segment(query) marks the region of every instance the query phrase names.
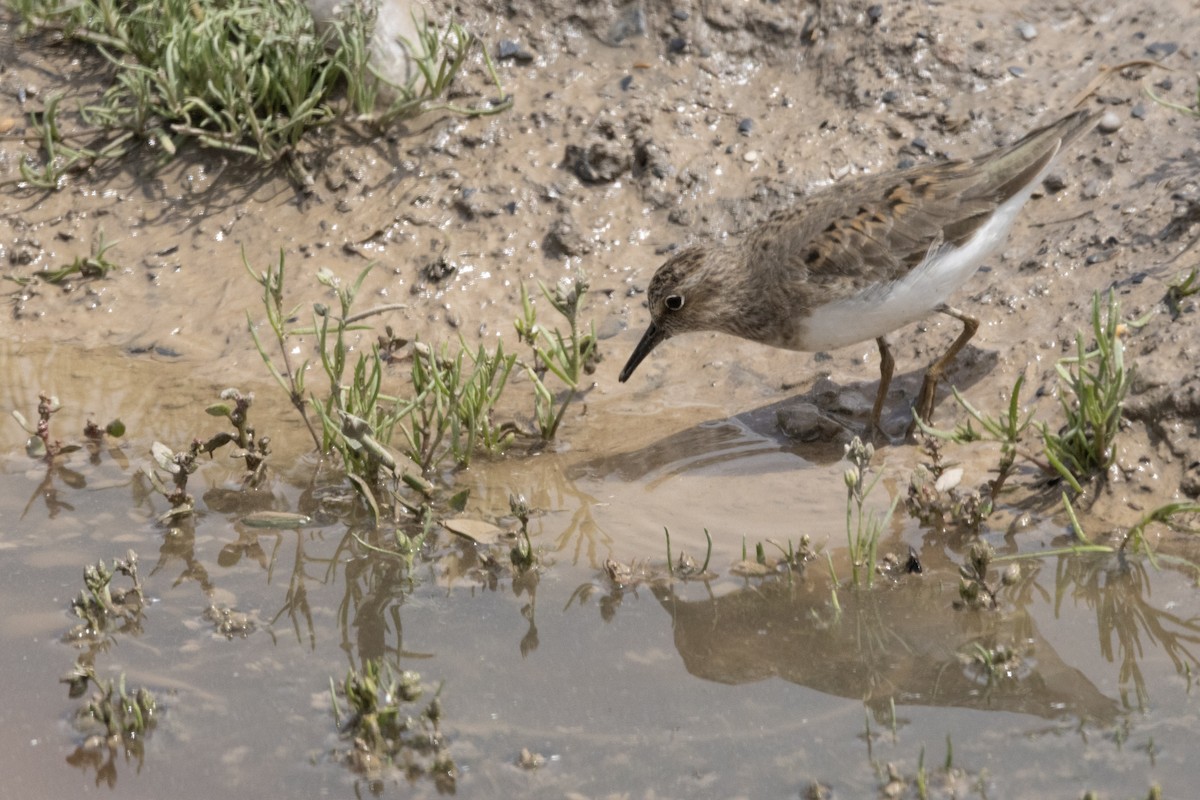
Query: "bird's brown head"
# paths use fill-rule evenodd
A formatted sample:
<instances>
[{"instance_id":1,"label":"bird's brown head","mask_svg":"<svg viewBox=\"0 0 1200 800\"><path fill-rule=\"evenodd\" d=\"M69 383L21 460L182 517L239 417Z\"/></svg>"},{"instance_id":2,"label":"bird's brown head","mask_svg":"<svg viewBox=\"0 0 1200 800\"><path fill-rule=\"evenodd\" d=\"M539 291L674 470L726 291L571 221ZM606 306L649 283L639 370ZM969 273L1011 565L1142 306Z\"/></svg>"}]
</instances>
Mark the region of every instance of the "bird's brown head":
<instances>
[{"instance_id":1,"label":"bird's brown head","mask_svg":"<svg viewBox=\"0 0 1200 800\"><path fill-rule=\"evenodd\" d=\"M679 251L659 267L650 282L647 295L651 319L647 329L619 375L619 380L624 383L648 354L660 343L677 334L698 330L723 330L727 327L721 323L721 307L712 300L720 297L723 281L710 267L715 252L713 248L692 247Z\"/></svg>"}]
</instances>

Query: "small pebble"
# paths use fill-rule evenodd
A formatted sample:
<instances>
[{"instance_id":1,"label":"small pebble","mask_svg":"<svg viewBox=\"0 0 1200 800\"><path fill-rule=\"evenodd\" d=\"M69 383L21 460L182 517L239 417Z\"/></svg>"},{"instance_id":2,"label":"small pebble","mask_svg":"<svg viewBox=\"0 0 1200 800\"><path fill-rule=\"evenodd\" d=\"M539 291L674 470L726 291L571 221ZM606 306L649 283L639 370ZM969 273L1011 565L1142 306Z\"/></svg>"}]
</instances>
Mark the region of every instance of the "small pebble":
<instances>
[{"instance_id":1,"label":"small pebble","mask_svg":"<svg viewBox=\"0 0 1200 800\"><path fill-rule=\"evenodd\" d=\"M1100 119L1097 126L1102 133L1113 133L1119 130L1122 126L1122 122L1119 116L1114 112L1108 110Z\"/></svg>"},{"instance_id":2,"label":"small pebble","mask_svg":"<svg viewBox=\"0 0 1200 800\"><path fill-rule=\"evenodd\" d=\"M1160 58L1171 55L1176 52L1179 48L1178 44L1174 42L1156 42L1146 46L1146 52L1156 58Z\"/></svg>"},{"instance_id":3,"label":"small pebble","mask_svg":"<svg viewBox=\"0 0 1200 800\"><path fill-rule=\"evenodd\" d=\"M881 4L873 4L867 8L867 14L869 21L873 24L879 23L883 15L883 8Z\"/></svg>"},{"instance_id":4,"label":"small pebble","mask_svg":"<svg viewBox=\"0 0 1200 800\"><path fill-rule=\"evenodd\" d=\"M620 88L624 91L627 91L631 86L633 82L633 75L628 75L623 77L619 83Z\"/></svg>"},{"instance_id":5,"label":"small pebble","mask_svg":"<svg viewBox=\"0 0 1200 800\"><path fill-rule=\"evenodd\" d=\"M685 39L681 37L673 37L668 44L668 49L670 53L681 53L686 49L687 43Z\"/></svg>"},{"instance_id":6,"label":"small pebble","mask_svg":"<svg viewBox=\"0 0 1200 800\"><path fill-rule=\"evenodd\" d=\"M534 770L543 767L546 762L545 756L539 753L534 753L523 747L517 760L517 764L520 768L528 770Z\"/></svg>"},{"instance_id":7,"label":"small pebble","mask_svg":"<svg viewBox=\"0 0 1200 800\"><path fill-rule=\"evenodd\" d=\"M646 24L645 13L640 4L632 4L612 22L608 31L608 43L615 45L620 44L631 38L642 36L646 31Z\"/></svg>"},{"instance_id":8,"label":"small pebble","mask_svg":"<svg viewBox=\"0 0 1200 800\"><path fill-rule=\"evenodd\" d=\"M514 60L520 62L527 63L533 61L535 57L533 53L522 48L518 42L514 40L501 40L498 45L498 51L497 55L500 60Z\"/></svg>"},{"instance_id":9,"label":"small pebble","mask_svg":"<svg viewBox=\"0 0 1200 800\"><path fill-rule=\"evenodd\" d=\"M744 118L738 122L738 132L744 135L748 135L752 130L754 124L752 118Z\"/></svg>"},{"instance_id":10,"label":"small pebble","mask_svg":"<svg viewBox=\"0 0 1200 800\"><path fill-rule=\"evenodd\" d=\"M1013 76L1018 78L1022 77L1024 73L1024 68L1017 66L1010 66L1007 71Z\"/></svg>"},{"instance_id":11,"label":"small pebble","mask_svg":"<svg viewBox=\"0 0 1200 800\"><path fill-rule=\"evenodd\" d=\"M754 150L750 150L743 154L743 160L749 163L752 163L757 161L759 157L759 153Z\"/></svg>"},{"instance_id":12,"label":"small pebble","mask_svg":"<svg viewBox=\"0 0 1200 800\"><path fill-rule=\"evenodd\" d=\"M1042 182L1043 186L1048 193L1054 194L1064 189L1066 185L1064 178L1060 174L1052 172L1046 175Z\"/></svg>"},{"instance_id":13,"label":"small pebble","mask_svg":"<svg viewBox=\"0 0 1200 800\"><path fill-rule=\"evenodd\" d=\"M690 17L690 13L686 10L681 9L677 9L672 12L673 18L679 21L687 21Z\"/></svg>"},{"instance_id":14,"label":"small pebble","mask_svg":"<svg viewBox=\"0 0 1200 800\"><path fill-rule=\"evenodd\" d=\"M1131 116L1136 119L1145 119L1147 114L1146 107L1141 104L1136 104L1131 110Z\"/></svg>"},{"instance_id":15,"label":"small pebble","mask_svg":"<svg viewBox=\"0 0 1200 800\"><path fill-rule=\"evenodd\" d=\"M813 403L798 403L800 404L779 409L776 415L776 421L779 428L791 439L803 442L834 441L847 438L845 429L835 421L827 416Z\"/></svg>"},{"instance_id":16,"label":"small pebble","mask_svg":"<svg viewBox=\"0 0 1200 800\"><path fill-rule=\"evenodd\" d=\"M881 96L881 103L888 104L895 102L899 97L899 93L894 90L886 90Z\"/></svg>"},{"instance_id":17,"label":"small pebble","mask_svg":"<svg viewBox=\"0 0 1200 800\"><path fill-rule=\"evenodd\" d=\"M925 153L928 149L928 144L922 137L916 137L911 142L911 146L915 149Z\"/></svg>"},{"instance_id":18,"label":"small pebble","mask_svg":"<svg viewBox=\"0 0 1200 800\"><path fill-rule=\"evenodd\" d=\"M1038 34L1036 27L1032 24L1028 22L1022 22L1017 25L1017 31L1023 40L1028 41L1035 39Z\"/></svg>"}]
</instances>

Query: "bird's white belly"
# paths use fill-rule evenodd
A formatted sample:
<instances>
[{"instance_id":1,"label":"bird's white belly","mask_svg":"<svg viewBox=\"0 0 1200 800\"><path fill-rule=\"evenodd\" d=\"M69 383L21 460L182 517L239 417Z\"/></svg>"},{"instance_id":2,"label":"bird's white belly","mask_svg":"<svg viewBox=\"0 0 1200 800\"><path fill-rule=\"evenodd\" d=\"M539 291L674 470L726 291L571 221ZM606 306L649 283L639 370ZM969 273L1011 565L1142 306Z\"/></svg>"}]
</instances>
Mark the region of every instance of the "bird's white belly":
<instances>
[{"instance_id":1,"label":"bird's white belly","mask_svg":"<svg viewBox=\"0 0 1200 800\"><path fill-rule=\"evenodd\" d=\"M1016 216L1039 181L1033 181L1029 190L1018 194L996 209L991 219L962 247L944 246L931 251L923 262L898 281L870 286L856 294L813 309L794 341L784 345L792 349L807 351L829 350L876 338L929 315L974 274L985 259L1003 243Z\"/></svg>"}]
</instances>

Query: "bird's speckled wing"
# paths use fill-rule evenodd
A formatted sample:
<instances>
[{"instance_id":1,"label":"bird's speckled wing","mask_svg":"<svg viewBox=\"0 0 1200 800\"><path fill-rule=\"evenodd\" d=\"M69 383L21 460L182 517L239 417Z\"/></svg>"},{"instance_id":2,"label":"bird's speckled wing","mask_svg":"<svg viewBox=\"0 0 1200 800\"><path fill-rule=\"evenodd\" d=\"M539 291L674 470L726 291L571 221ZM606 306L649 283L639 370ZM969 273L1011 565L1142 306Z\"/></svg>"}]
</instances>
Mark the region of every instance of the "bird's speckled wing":
<instances>
[{"instance_id":1,"label":"bird's speckled wing","mask_svg":"<svg viewBox=\"0 0 1200 800\"><path fill-rule=\"evenodd\" d=\"M836 293L885 281L895 281L919 264L936 244L960 245L974 234L1000 204L1014 196L1034 180L1061 149L1093 126L1097 115L1081 110L1033 132L1012 144L975 159L920 166L902 172L843 181L774 216L751 231L745 252L752 260L769 262L784 284L800 281L817 295L823 286Z\"/></svg>"}]
</instances>

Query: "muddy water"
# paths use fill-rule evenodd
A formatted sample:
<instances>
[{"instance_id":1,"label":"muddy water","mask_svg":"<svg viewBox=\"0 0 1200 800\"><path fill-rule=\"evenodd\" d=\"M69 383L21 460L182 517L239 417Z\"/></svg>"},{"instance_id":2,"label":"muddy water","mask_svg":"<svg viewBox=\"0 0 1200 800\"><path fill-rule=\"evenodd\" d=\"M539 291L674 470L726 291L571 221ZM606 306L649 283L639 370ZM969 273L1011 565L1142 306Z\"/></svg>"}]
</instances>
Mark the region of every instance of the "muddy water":
<instances>
[{"instance_id":1,"label":"muddy water","mask_svg":"<svg viewBox=\"0 0 1200 800\"><path fill-rule=\"evenodd\" d=\"M537 584L481 581L473 548L443 533L439 559L416 568L410 584L386 558L349 557L349 532L339 522L289 531L259 531L240 521L251 509L304 510L314 463L303 459L279 472L257 500L228 500L235 472L218 460L197 473L201 515L173 532L154 520L165 508L135 473L148 462L149 432L162 439L209 431L200 403L178 401L188 373L177 364L143 364L118 354L90 353L86 370L66 350L8 349L4 383L30 373L80 400L55 418L66 439L85 408L105 419L109 374L137 374L117 398L132 435L115 449L67 457L53 470L14 452L0 463L5 579L0 670L15 688L3 713L5 785L21 797L57 797L111 781L121 796L247 796L271 789L297 796L348 796L355 779L332 755L339 746L327 702L328 679L369 657L389 657L443 688L444 728L460 771L458 794L471 797L642 794L665 796L780 796L819 781L853 797L874 794L890 761L912 779L922 750L929 770L942 763L949 739L957 772L929 780L965 791L1030 797L1091 786L1135 796L1153 782L1182 788L1193 778L1188 742L1200 725L1189 682L1200 630L1191 614L1193 577L1136 560L1124 569L1112 558L1050 558L1024 562L1020 580L1001 591L999 612L955 610L966 539L927 532L898 518L886 531L881 551L902 556L910 545L920 551L926 571L861 591L841 586L835 608L827 565L816 559L801 575L746 579L731 569L745 540L798 541L803 534L828 550L845 580L843 462L785 441L753 413L731 416L712 406L681 407L653 431L629 423L640 412L627 398L595 398L562 452L479 463L459 479L473 490L467 515L504 522L508 493L521 493L539 510L530 528L545 563ZM70 669L76 650L63 641L82 566L131 548L141 555L150 605L139 635L117 635L117 646L96 658L102 672L154 690L165 709L140 758L84 754L69 721L77 704L54 679ZM706 526L714 537L712 580L613 587L597 568L606 557L633 564L636 575L660 571L665 561L664 525L672 530L672 549L702 559ZM1063 539L1064 526L1047 517L1012 538L989 536L1000 552L1045 550ZM210 603L247 614L253 628L228 640L203 615ZM1010 672L992 676L972 657L979 649L1011 648L1018 656ZM522 747L548 759L536 772L515 766ZM387 793L436 795L428 780L401 790L391 779ZM888 496L904 489L890 473L881 486Z\"/></svg>"},{"instance_id":2,"label":"muddy water","mask_svg":"<svg viewBox=\"0 0 1200 800\"><path fill-rule=\"evenodd\" d=\"M0 717L0 795L71 797L108 784L123 797L351 796L372 791L331 755L338 749L327 684L367 658L385 657L443 687L444 725L462 796L791 797L818 782L847 797L875 796L888 781L887 763L911 780L923 752L932 792L958 796L1143 796L1154 782L1181 797L1195 784L1197 626L1194 575L1172 557L1199 559L1188 537L1152 528L1161 559L1064 556L1027 560L992 612L955 609L970 538L926 530L897 513L880 548L903 562L911 546L925 565L921 576L884 577L869 591L848 587L841 442L796 443L780 430L778 412L829 397L852 422L863 420L879 375L873 343L817 355L776 352L712 334L672 339L623 386L615 378L646 320L642 293L666 246L727 236L814 185L911 161L969 154L1015 137L1069 105L1105 64L1160 57L1177 70L1172 86L1144 65L1111 76L1097 96L1119 116L1120 130L1092 135L1059 164L1060 185L1032 201L1006 249L955 300L984 324L950 376L981 407L998 411L1017 375L1027 374L1026 408L1053 420L1058 404L1054 365L1086 323L1091 292L1116 287L1128 317L1150 316L1128 339L1139 370L1117 467L1083 527L1099 538L1164 502L1194 498L1199 490L1196 388L1200 314L1192 301L1174 318L1160 302L1168 284L1192 263L1197 183L1195 123L1145 102L1143 88L1188 103L1200 23L1187 3L1027 3L1018 13L982 4L886 4L877 25L863 3L823 3L797 18L784 4L716 4L684 15L650 4L646 36L605 45L624 11L604 4L514 3L507 17L480 4L462 11L485 39L518 38L536 59L499 65L516 105L501 117L425 119L383 138L332 133L304 155L316 176L312 192L206 152L191 152L161 171L140 160L78 177L56 194L4 190L0 234L11 278L71 261L103 230L121 267L106 279L61 289L39 283L15 293L0 326L0 406L32 416L39 390L64 401L53 430L71 441L86 420L124 419L130 432L119 446L69 455L51 469L24 456L21 429L0 424L0 671L10 687ZM441 531L412 576L354 546L353 531L328 517L300 530L264 531L243 522L252 510L308 511L330 477L308 454L305 433L265 374L244 325L263 316L240 254L262 270L283 251L289 266L288 307L331 301L311 276L325 266L347 281L374 260L361 302L406 304L380 321L408 337L510 342L520 282L588 271L604 359L554 451L477 462L456 481L471 490L466 515L510 526L508 495L521 493L536 510L530 532L545 564L537 582L488 577L474 548ZM64 684L77 650L63 640L83 566L136 549L151 600L142 629L96 657L100 673L153 689L165 708L140 757L83 752ZM202 408L228 385L256 393L257 426L276 442L269 487L241 496L231 464L216 458L192 478L201 513L175 532L155 520L165 507L139 475L155 439L176 446L215 430ZM56 80L84 98L102 65L93 53L15 41L6 27L0 115L22 122ZM1029 470L983 534L1000 555L1042 552L1070 541L1057 492L1035 490ZM924 365L958 334L951 322L934 318L897 334L898 373L885 425L901 430ZM745 543L801 541L824 550L801 574L746 578L736 568ZM920 453L898 444L876 455L884 477L868 504L879 511L904 492ZM596 146L630 165L609 181L587 182L566 166L566 145ZM713 537L710 581L662 582L668 528L673 552L704 560L706 528ZM997 453L985 447L949 451L970 487L987 479ZM248 615L246 634L227 639L203 615L211 603ZM431 781L388 777L381 789L391 796L437 794ZM606 558L631 566L633 585L617 590L601 572ZM477 59L462 79L466 100L490 92ZM29 148L6 138L0 168L9 180ZM974 656L1009 648L1010 670L990 674ZM536 771L516 766L522 748L547 759ZM940 403L939 423L962 421L952 402ZM940 773L950 742L954 772Z\"/></svg>"}]
</instances>

